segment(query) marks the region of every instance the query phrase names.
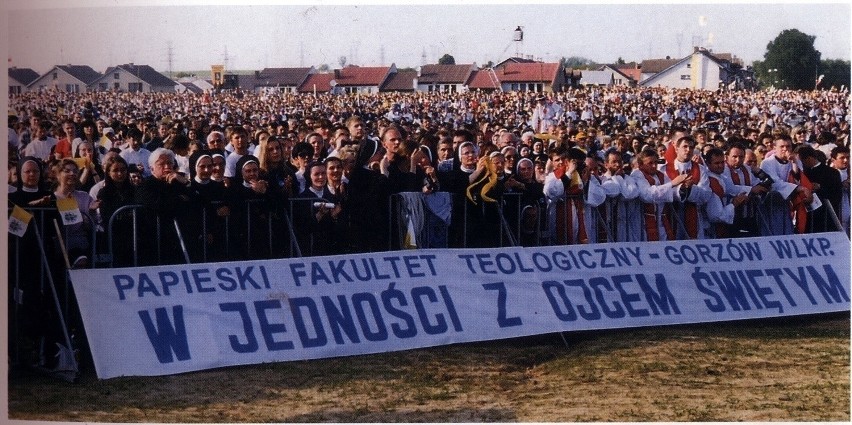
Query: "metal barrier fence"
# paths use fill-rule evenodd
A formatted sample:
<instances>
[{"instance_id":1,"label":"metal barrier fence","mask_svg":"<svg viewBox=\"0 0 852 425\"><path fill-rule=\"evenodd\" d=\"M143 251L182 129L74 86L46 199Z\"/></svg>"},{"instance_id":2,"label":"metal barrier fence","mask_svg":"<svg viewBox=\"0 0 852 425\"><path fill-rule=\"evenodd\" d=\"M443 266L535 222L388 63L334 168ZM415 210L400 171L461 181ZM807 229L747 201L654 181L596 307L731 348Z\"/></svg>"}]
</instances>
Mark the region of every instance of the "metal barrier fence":
<instances>
[{"instance_id":1,"label":"metal barrier fence","mask_svg":"<svg viewBox=\"0 0 852 425\"><path fill-rule=\"evenodd\" d=\"M99 227L90 217L85 216L89 238L90 267L117 267L192 262L209 262L256 258L283 258L355 252L356 246L345 236L352 226L346 215L328 228L313 222L317 198L293 198L286 207L276 210L260 200L247 201L244 207L224 213L222 203L196 208L177 218L160 217L140 205L130 205L120 208ZM579 198L566 198L547 203L544 199L524 200L520 194L505 194L493 202L473 203L461 194L394 194L388 201L387 223L376 223L376 229L384 229L386 240L378 249L491 247L556 245L568 239L568 234L557 234L552 211L558 206ZM11 360L18 361L22 326L21 294L32 299L33 292L46 293L47 273L52 273L64 317L74 319L76 308L52 220L57 210L50 208L25 208L35 216L30 226L37 226L44 240L51 271L40 261L35 238L30 230L23 238L10 236L8 255L9 263ZM613 197L596 207L585 205L583 212L590 243L645 240L641 200ZM758 236L792 234L794 229L788 202L775 192L760 196L752 196L742 209L748 213L739 224L744 227L738 236ZM843 231L841 223L828 201L824 200L824 215L810 214L807 231ZM683 223L677 212L670 217L672 227L683 231ZM430 203L440 199L449 211L434 208ZM58 226L64 234L62 240L68 241L68 229ZM82 326L72 319L68 327ZM682 206L673 204L675 211ZM571 231L567 225L563 231Z\"/></svg>"},{"instance_id":2,"label":"metal barrier fence","mask_svg":"<svg viewBox=\"0 0 852 425\"><path fill-rule=\"evenodd\" d=\"M583 210L585 229L590 243L604 242L647 241L645 234L645 217L642 210L642 202L638 198L629 200L619 196L608 198L602 205L594 207L585 204ZM727 237L772 236L794 234L795 224L791 215L789 202L777 192L770 192L764 195L752 196L738 209L734 224L725 227L730 231ZM556 231L554 212L581 198L575 195L552 201L548 207L548 219L542 239L544 244L551 245L562 244L571 239L566 231L578 232L576 220L573 226L565 226L561 234ZM822 200L824 207L821 214L809 214L806 223L806 233L825 231L843 231L842 225L834 209L828 200ZM668 214L670 228L682 238L686 233L686 226L683 217L684 204L677 202L670 203L672 214ZM715 226L711 225L709 230L711 235Z\"/></svg>"}]
</instances>

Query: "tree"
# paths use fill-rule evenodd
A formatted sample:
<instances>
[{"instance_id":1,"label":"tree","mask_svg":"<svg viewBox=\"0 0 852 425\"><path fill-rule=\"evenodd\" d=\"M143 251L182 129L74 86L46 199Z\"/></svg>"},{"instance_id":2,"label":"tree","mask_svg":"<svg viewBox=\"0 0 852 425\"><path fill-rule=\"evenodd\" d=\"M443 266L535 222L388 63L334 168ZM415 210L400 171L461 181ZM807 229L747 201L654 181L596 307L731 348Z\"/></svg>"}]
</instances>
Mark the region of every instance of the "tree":
<instances>
[{"instance_id":1,"label":"tree","mask_svg":"<svg viewBox=\"0 0 852 425\"><path fill-rule=\"evenodd\" d=\"M622 65L626 64L626 63L623 58L619 56L616 62L616 65Z\"/></svg>"},{"instance_id":2,"label":"tree","mask_svg":"<svg viewBox=\"0 0 852 425\"><path fill-rule=\"evenodd\" d=\"M833 86L840 90L841 85L849 86L850 78L850 61L845 61L837 59L828 59L821 62L819 69L819 73L825 76L818 88L828 89Z\"/></svg>"},{"instance_id":3,"label":"tree","mask_svg":"<svg viewBox=\"0 0 852 425\"><path fill-rule=\"evenodd\" d=\"M320 73L325 73L331 70L330 66L327 64L322 64L317 67L317 71L322 72Z\"/></svg>"},{"instance_id":4,"label":"tree","mask_svg":"<svg viewBox=\"0 0 852 425\"><path fill-rule=\"evenodd\" d=\"M587 58L581 57L572 56L567 58L563 57L559 60L562 66L567 69L589 69L595 67L597 64L593 61Z\"/></svg>"},{"instance_id":5,"label":"tree","mask_svg":"<svg viewBox=\"0 0 852 425\"><path fill-rule=\"evenodd\" d=\"M340 66L340 68L344 68L347 62L347 57L345 56L341 56L338 58L338 62Z\"/></svg>"},{"instance_id":6,"label":"tree","mask_svg":"<svg viewBox=\"0 0 852 425\"><path fill-rule=\"evenodd\" d=\"M814 48L814 41L816 37L805 34L796 29L788 29L783 31L772 41L767 45L767 49L762 62L755 62L755 68L759 80L765 85L773 85L780 88L803 90L813 90L818 73L821 53Z\"/></svg>"},{"instance_id":7,"label":"tree","mask_svg":"<svg viewBox=\"0 0 852 425\"><path fill-rule=\"evenodd\" d=\"M479 68L482 69L486 69L493 68L494 64L495 63L491 60L490 60L484 64Z\"/></svg>"},{"instance_id":8,"label":"tree","mask_svg":"<svg viewBox=\"0 0 852 425\"><path fill-rule=\"evenodd\" d=\"M443 65L455 65L455 60L453 56L449 54L445 54L438 60L438 64Z\"/></svg>"}]
</instances>

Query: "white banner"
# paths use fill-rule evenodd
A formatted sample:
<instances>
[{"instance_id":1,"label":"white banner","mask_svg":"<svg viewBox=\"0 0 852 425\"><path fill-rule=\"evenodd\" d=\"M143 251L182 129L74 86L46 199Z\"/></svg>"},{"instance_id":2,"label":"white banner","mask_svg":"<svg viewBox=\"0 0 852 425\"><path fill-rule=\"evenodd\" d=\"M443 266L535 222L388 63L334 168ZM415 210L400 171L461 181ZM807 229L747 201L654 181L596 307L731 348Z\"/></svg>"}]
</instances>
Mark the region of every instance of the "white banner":
<instances>
[{"instance_id":1,"label":"white banner","mask_svg":"<svg viewBox=\"0 0 852 425\"><path fill-rule=\"evenodd\" d=\"M345 356L556 332L719 321L842 311L850 309L850 242L842 232L781 237L658 243L628 243L531 248L424 250L294 259L114 269L71 270L71 276L99 377L164 375L225 366Z\"/></svg>"}]
</instances>

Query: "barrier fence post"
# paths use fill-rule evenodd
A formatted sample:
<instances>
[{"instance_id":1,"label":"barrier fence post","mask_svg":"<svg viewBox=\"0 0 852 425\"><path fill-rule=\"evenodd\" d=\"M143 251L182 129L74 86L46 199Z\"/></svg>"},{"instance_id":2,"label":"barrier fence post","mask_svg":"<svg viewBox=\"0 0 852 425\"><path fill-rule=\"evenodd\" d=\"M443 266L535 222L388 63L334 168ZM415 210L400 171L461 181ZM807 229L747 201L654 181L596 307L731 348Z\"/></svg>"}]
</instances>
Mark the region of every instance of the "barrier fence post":
<instances>
[{"instance_id":1,"label":"barrier fence post","mask_svg":"<svg viewBox=\"0 0 852 425\"><path fill-rule=\"evenodd\" d=\"M70 382L76 381L78 372L79 371L77 361L73 353L73 348L71 344L71 339L68 331L67 326L59 301L57 292L52 274L49 270L49 263L45 252L41 235L36 226L36 237L41 253L41 259L44 267L47 271L48 281L53 297L54 304L66 344L66 348L67 352L63 352L61 346L59 352L60 360L70 361L71 370L57 370L53 372L60 372L60 377ZM67 254L65 254L66 275L70 266L68 263ZM54 220L57 230L58 237L61 237L58 227L58 223ZM60 240L60 245L64 251L64 243ZM61 372L71 372L71 376L66 375Z\"/></svg>"}]
</instances>

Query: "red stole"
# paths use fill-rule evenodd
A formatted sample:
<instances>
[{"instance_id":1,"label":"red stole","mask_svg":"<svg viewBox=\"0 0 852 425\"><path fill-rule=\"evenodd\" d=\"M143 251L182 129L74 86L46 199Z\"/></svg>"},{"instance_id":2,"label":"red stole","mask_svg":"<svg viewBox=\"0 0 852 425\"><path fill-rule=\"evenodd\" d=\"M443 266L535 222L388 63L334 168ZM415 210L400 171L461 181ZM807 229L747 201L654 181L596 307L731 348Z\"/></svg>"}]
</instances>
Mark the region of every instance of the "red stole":
<instances>
[{"instance_id":1,"label":"red stole","mask_svg":"<svg viewBox=\"0 0 852 425\"><path fill-rule=\"evenodd\" d=\"M734 184L738 185L742 185L751 186L750 171L746 170L742 167L739 168L739 170L743 170L743 176L744 183L741 183L739 173L735 172L738 170L729 166L731 177Z\"/></svg>"},{"instance_id":2,"label":"red stole","mask_svg":"<svg viewBox=\"0 0 852 425\"><path fill-rule=\"evenodd\" d=\"M573 175L562 179L563 185L565 185L565 202L558 202L556 208L556 233L558 243L570 245L578 243L585 244L589 242L585 225L583 193L582 187L578 184L572 184L575 180ZM575 209L576 211L578 228L577 231L577 241L575 241L573 228ZM565 182L570 182L567 186Z\"/></svg>"},{"instance_id":3,"label":"red stole","mask_svg":"<svg viewBox=\"0 0 852 425\"><path fill-rule=\"evenodd\" d=\"M800 192L795 192L795 194L791 201L791 211L794 215L796 219L796 231L799 235L805 233L807 228L807 208L805 204L805 196ZM797 182L792 170L788 174L787 181L790 183L798 184L811 190L813 189L812 183L808 179L803 170L799 170L799 181Z\"/></svg>"},{"instance_id":4,"label":"red stole","mask_svg":"<svg viewBox=\"0 0 852 425\"><path fill-rule=\"evenodd\" d=\"M645 224L647 239L649 241L659 241L660 237L657 219L655 203L643 203L643 213L645 217ZM664 229L667 235L667 240L672 240L674 236L665 206L661 214L661 218L663 222ZM656 176L659 183L655 181L654 177L643 172L642 174L651 186L658 185L663 185L665 177L662 172L657 171Z\"/></svg>"},{"instance_id":5,"label":"red stole","mask_svg":"<svg viewBox=\"0 0 852 425\"><path fill-rule=\"evenodd\" d=\"M718 179L711 176L708 176L710 187L713 193L721 200L724 206L725 192L724 188ZM715 223L714 228L717 238L728 238L728 230L724 223Z\"/></svg>"},{"instance_id":6,"label":"red stole","mask_svg":"<svg viewBox=\"0 0 852 425\"><path fill-rule=\"evenodd\" d=\"M694 203L684 201L684 222L687 234L690 239L698 239L698 207ZM700 170L699 165L695 162L691 160L691 166L689 173L693 180L693 184L697 184L700 180ZM674 167L674 160L666 163L666 172L670 179L675 179L679 174L678 170Z\"/></svg>"}]
</instances>

